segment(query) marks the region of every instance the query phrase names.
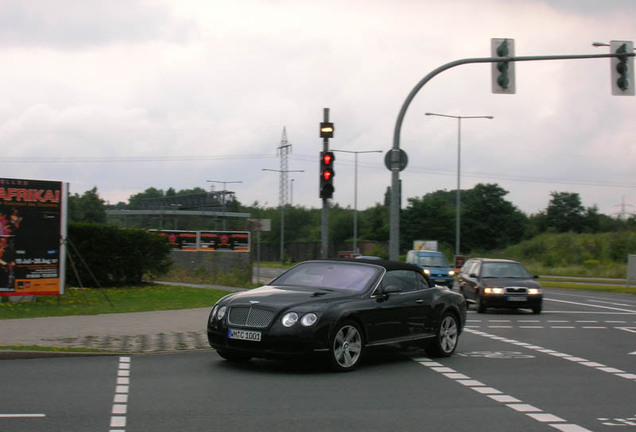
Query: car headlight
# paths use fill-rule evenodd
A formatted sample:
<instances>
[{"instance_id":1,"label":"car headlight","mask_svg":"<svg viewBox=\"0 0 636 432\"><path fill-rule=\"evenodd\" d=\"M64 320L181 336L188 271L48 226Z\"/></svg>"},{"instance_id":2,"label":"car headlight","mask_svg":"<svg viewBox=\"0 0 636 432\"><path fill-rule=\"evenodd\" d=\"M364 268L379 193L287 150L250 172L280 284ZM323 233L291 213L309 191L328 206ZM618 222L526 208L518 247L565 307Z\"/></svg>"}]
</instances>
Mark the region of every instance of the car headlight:
<instances>
[{"instance_id":1,"label":"car headlight","mask_svg":"<svg viewBox=\"0 0 636 432\"><path fill-rule=\"evenodd\" d=\"M455 274L456 273L452 270L449 270L448 275L449 276L454 276Z\"/></svg>"},{"instance_id":2,"label":"car headlight","mask_svg":"<svg viewBox=\"0 0 636 432\"><path fill-rule=\"evenodd\" d=\"M216 314L218 310L219 307L218 304L214 306L212 310L209 319L211 323L216 317Z\"/></svg>"},{"instance_id":3,"label":"car headlight","mask_svg":"<svg viewBox=\"0 0 636 432\"><path fill-rule=\"evenodd\" d=\"M303 316L301 320L301 324L306 327L312 326L312 325L316 323L318 318L316 314L314 313L308 313Z\"/></svg>"},{"instance_id":4,"label":"car headlight","mask_svg":"<svg viewBox=\"0 0 636 432\"><path fill-rule=\"evenodd\" d=\"M224 315L225 316L227 309L227 307L226 306L222 306L218 309L216 317L219 320L223 319Z\"/></svg>"},{"instance_id":5,"label":"car headlight","mask_svg":"<svg viewBox=\"0 0 636 432\"><path fill-rule=\"evenodd\" d=\"M289 312L282 317L281 322L285 327L290 327L294 325L298 320L299 318L297 313L295 312Z\"/></svg>"},{"instance_id":6,"label":"car headlight","mask_svg":"<svg viewBox=\"0 0 636 432\"><path fill-rule=\"evenodd\" d=\"M487 294L502 294L503 292L503 288L495 288L488 287L484 288L484 293Z\"/></svg>"},{"instance_id":7,"label":"car headlight","mask_svg":"<svg viewBox=\"0 0 636 432\"><path fill-rule=\"evenodd\" d=\"M429 276L430 276L430 270L428 269L424 269L423 272L425 274Z\"/></svg>"},{"instance_id":8,"label":"car headlight","mask_svg":"<svg viewBox=\"0 0 636 432\"><path fill-rule=\"evenodd\" d=\"M537 295L541 293L541 290L537 288L529 288L528 290L528 294L531 295Z\"/></svg>"}]
</instances>

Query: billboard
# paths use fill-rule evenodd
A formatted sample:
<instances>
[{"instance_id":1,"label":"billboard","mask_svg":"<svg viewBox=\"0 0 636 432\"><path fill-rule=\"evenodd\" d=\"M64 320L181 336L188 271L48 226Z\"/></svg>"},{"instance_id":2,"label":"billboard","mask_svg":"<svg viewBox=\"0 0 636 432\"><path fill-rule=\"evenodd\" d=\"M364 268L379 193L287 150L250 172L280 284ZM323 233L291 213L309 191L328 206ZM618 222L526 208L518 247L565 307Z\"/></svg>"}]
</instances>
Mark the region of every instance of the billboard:
<instances>
[{"instance_id":1,"label":"billboard","mask_svg":"<svg viewBox=\"0 0 636 432\"><path fill-rule=\"evenodd\" d=\"M0 178L0 296L49 295L63 294L64 288L65 260L65 243L61 240L66 238L66 228L68 184L57 181Z\"/></svg>"},{"instance_id":2,"label":"billboard","mask_svg":"<svg viewBox=\"0 0 636 432\"><path fill-rule=\"evenodd\" d=\"M173 249L188 251L197 251L197 231L170 230L164 231L151 230L149 231L154 232L158 235L166 238Z\"/></svg>"},{"instance_id":3,"label":"billboard","mask_svg":"<svg viewBox=\"0 0 636 432\"><path fill-rule=\"evenodd\" d=\"M192 231L170 230L149 230L160 236L165 237L173 248L184 251L223 251L246 252L250 251L250 232L222 231Z\"/></svg>"},{"instance_id":4,"label":"billboard","mask_svg":"<svg viewBox=\"0 0 636 432\"><path fill-rule=\"evenodd\" d=\"M248 232L211 231L200 231L200 250L205 251L225 251L246 252L250 252L250 233Z\"/></svg>"}]
</instances>

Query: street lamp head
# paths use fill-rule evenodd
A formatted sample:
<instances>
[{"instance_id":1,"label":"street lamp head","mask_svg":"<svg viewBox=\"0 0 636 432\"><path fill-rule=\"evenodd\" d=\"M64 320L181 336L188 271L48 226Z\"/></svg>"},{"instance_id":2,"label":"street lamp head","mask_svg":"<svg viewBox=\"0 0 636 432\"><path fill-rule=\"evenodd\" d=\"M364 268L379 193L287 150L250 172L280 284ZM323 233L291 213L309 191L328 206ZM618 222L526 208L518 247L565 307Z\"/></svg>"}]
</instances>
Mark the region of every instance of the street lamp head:
<instances>
[{"instance_id":1,"label":"street lamp head","mask_svg":"<svg viewBox=\"0 0 636 432\"><path fill-rule=\"evenodd\" d=\"M609 44L601 42L594 42L591 44L595 47L611 46Z\"/></svg>"}]
</instances>

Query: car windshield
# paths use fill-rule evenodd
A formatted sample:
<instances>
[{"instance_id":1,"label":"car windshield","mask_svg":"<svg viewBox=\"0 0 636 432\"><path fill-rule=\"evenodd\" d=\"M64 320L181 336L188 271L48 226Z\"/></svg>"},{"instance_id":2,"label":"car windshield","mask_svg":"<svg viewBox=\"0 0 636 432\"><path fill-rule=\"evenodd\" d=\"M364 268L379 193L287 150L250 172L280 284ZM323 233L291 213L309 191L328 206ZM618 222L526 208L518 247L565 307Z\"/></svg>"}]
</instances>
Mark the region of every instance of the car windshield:
<instances>
[{"instance_id":1,"label":"car windshield","mask_svg":"<svg viewBox=\"0 0 636 432\"><path fill-rule=\"evenodd\" d=\"M481 270L481 276L487 278L531 278L530 274L521 263L511 262L483 262Z\"/></svg>"},{"instance_id":2,"label":"car windshield","mask_svg":"<svg viewBox=\"0 0 636 432\"><path fill-rule=\"evenodd\" d=\"M362 292L367 289L380 273L380 268L364 264L350 263L320 262L305 262L291 269L272 282L272 285L281 286L286 286L317 287L327 289L340 291L341 290Z\"/></svg>"},{"instance_id":3,"label":"car windshield","mask_svg":"<svg viewBox=\"0 0 636 432\"><path fill-rule=\"evenodd\" d=\"M448 265L447 260L442 256L436 256L430 255L432 256L420 256L418 259L418 265L425 267L447 267Z\"/></svg>"}]
</instances>

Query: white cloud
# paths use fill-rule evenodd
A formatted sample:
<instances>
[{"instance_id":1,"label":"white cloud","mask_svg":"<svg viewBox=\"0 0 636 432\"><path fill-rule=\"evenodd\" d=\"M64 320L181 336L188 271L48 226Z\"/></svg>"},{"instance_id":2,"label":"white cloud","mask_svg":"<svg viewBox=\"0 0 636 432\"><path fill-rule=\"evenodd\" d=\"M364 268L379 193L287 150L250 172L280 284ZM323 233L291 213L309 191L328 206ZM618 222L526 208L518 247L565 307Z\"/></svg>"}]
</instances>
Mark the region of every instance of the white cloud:
<instances>
[{"instance_id":1,"label":"white cloud","mask_svg":"<svg viewBox=\"0 0 636 432\"><path fill-rule=\"evenodd\" d=\"M330 147L348 150L387 150L391 147L396 118L404 99L421 78L441 65L460 58L489 57L491 37L514 37L517 55L545 55L607 52L590 46L594 40L634 39L636 5L628 1L605 2L600 10L592 10L593 2L540 1L345 1L304 2L274 1L190 1L171 2L0 2L2 52L5 67L0 70L0 135L2 176L69 180L74 193L96 187L104 198L114 203L149 187L180 189L211 186L206 180L243 181L232 185L240 202L278 204L278 174L261 170L280 168L276 153L284 126L293 147L288 169L305 171L294 175L294 203L318 208L318 153L323 145L317 133L323 107L329 107L337 131ZM610 96L609 59L517 63L517 95L493 95L490 90L490 64L465 65L443 72L428 83L413 100L403 124L401 146L409 154L409 165L402 175L405 198L456 187L457 125L454 120L424 116L429 111L454 115L494 115L494 120L467 120L462 123L462 188L469 188L480 182L499 183L517 206L528 213L544 209L553 190L579 192L584 204L611 213L623 197L636 206L634 125L636 98ZM359 155L359 209L381 202L391 177L380 154ZM353 206L353 155L339 154L336 163L336 201L343 206ZM59 157L65 162L37 161L45 157Z\"/></svg>"}]
</instances>

